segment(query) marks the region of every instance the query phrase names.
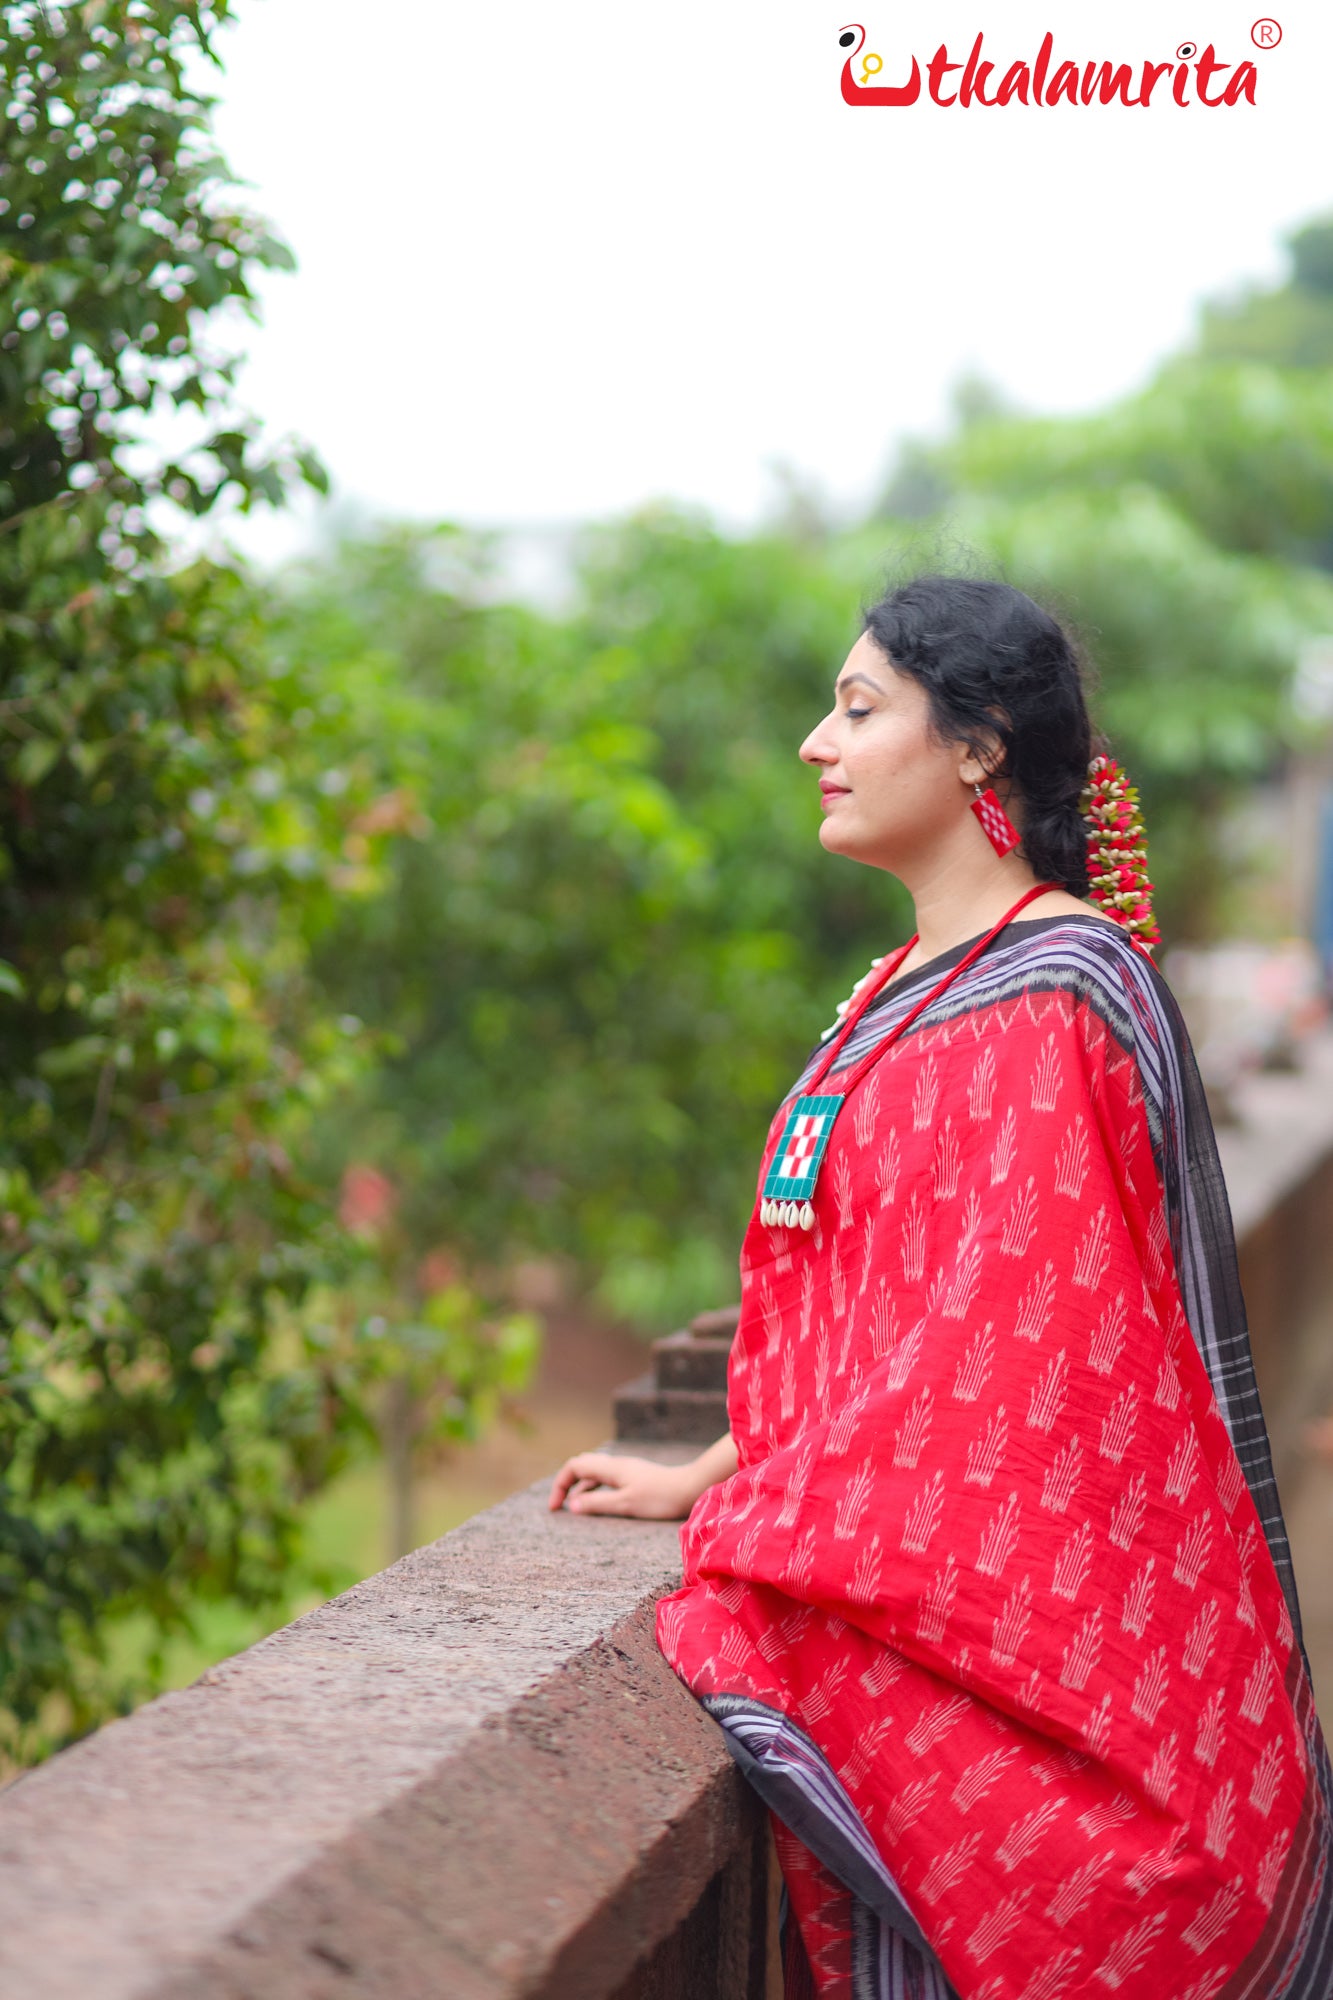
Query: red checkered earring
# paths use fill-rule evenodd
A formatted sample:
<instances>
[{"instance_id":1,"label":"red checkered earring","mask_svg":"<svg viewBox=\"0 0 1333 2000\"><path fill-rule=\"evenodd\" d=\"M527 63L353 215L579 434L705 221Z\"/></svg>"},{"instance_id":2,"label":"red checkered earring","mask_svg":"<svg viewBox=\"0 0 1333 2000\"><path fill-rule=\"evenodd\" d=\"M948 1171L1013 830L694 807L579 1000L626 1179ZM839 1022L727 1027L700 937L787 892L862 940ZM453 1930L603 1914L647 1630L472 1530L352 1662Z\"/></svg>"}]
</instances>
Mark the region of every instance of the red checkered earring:
<instances>
[{"instance_id":1,"label":"red checkered earring","mask_svg":"<svg viewBox=\"0 0 1333 2000\"><path fill-rule=\"evenodd\" d=\"M997 855L1003 857L1018 846L1021 837L994 791L988 787L984 792L977 782L974 786L975 796L970 808L980 823Z\"/></svg>"}]
</instances>

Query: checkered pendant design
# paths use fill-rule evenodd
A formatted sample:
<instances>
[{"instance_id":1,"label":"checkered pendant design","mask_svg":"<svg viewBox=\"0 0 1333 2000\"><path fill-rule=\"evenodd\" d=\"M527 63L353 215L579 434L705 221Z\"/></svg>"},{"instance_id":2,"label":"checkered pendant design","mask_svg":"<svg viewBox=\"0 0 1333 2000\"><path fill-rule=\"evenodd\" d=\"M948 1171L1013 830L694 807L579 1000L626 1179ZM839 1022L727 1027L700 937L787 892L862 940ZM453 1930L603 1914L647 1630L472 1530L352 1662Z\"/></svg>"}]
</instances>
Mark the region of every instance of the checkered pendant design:
<instances>
[{"instance_id":1,"label":"checkered pendant design","mask_svg":"<svg viewBox=\"0 0 1333 2000\"><path fill-rule=\"evenodd\" d=\"M1021 837L992 788L978 792L971 804L971 809L980 823L997 855L1003 857L1018 846Z\"/></svg>"},{"instance_id":2,"label":"checkered pendant design","mask_svg":"<svg viewBox=\"0 0 1333 2000\"><path fill-rule=\"evenodd\" d=\"M835 1119L845 1100L837 1094L800 1096L794 1101L762 1190L760 1217L764 1225L813 1228L815 1219L812 1198Z\"/></svg>"}]
</instances>

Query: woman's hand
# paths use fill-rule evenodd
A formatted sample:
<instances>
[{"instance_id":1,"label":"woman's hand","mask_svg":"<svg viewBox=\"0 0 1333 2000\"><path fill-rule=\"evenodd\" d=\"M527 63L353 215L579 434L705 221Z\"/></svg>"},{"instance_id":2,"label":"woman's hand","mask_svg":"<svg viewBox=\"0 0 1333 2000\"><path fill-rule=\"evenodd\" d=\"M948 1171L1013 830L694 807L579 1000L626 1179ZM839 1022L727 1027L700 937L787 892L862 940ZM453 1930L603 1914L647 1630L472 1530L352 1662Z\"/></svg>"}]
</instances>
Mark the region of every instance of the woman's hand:
<instances>
[{"instance_id":1,"label":"woman's hand","mask_svg":"<svg viewBox=\"0 0 1333 2000\"><path fill-rule=\"evenodd\" d=\"M548 1505L553 1512L566 1504L571 1512L660 1520L685 1519L704 1490L732 1475L737 1469L737 1451L729 1433L688 1464L672 1466L641 1458L603 1452L582 1453L568 1460L555 1476Z\"/></svg>"},{"instance_id":2,"label":"woman's hand","mask_svg":"<svg viewBox=\"0 0 1333 2000\"><path fill-rule=\"evenodd\" d=\"M633 1456L594 1452L571 1457L555 1476L548 1504L553 1511L566 1504L571 1512L663 1520L683 1519L691 1510L698 1492L687 1476L693 1468L686 1466L669 1466Z\"/></svg>"}]
</instances>

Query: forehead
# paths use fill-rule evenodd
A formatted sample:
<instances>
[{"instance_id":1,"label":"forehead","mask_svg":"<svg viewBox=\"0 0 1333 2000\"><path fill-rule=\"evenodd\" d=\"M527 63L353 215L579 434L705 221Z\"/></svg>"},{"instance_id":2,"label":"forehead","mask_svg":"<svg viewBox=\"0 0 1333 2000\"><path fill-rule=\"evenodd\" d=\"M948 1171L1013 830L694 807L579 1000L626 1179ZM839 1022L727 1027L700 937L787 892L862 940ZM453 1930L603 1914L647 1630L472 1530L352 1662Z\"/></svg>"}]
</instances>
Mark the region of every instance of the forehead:
<instances>
[{"instance_id":1,"label":"forehead","mask_svg":"<svg viewBox=\"0 0 1333 2000\"><path fill-rule=\"evenodd\" d=\"M863 634L851 648L838 675L836 685L838 690L853 684L869 686L884 694L891 693L902 680L885 655L869 634Z\"/></svg>"}]
</instances>

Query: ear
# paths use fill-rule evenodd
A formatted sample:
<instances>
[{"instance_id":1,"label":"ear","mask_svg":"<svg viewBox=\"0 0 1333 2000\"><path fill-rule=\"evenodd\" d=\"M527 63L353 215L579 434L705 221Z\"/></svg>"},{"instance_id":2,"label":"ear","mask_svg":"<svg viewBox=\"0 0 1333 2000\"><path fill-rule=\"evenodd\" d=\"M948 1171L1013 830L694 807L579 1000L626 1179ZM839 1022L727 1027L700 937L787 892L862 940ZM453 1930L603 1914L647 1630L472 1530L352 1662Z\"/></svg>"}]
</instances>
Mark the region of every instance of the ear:
<instances>
[{"instance_id":1,"label":"ear","mask_svg":"<svg viewBox=\"0 0 1333 2000\"><path fill-rule=\"evenodd\" d=\"M960 780L969 787L979 784L984 787L991 785L1002 772L1004 760L1004 745L998 730L994 733L981 729L970 740L958 743L959 759L958 771ZM991 710L998 722L1007 722L1008 718L999 711ZM1000 780L1002 791L1007 788L1001 775Z\"/></svg>"}]
</instances>

